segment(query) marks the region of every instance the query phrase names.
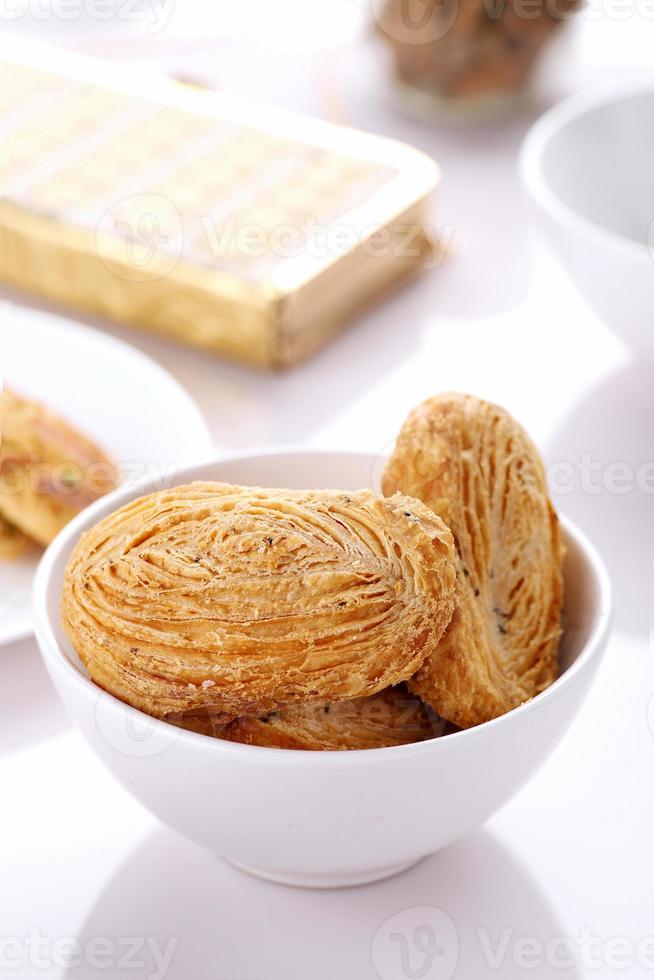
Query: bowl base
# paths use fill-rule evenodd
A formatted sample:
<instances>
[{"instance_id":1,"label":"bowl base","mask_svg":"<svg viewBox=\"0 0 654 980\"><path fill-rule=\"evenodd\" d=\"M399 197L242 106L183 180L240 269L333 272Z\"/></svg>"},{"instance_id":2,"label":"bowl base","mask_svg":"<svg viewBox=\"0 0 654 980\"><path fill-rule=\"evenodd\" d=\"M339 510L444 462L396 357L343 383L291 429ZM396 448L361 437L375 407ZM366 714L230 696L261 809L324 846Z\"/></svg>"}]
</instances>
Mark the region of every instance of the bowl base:
<instances>
[{"instance_id":1,"label":"bowl base","mask_svg":"<svg viewBox=\"0 0 654 980\"><path fill-rule=\"evenodd\" d=\"M255 867L230 858L224 858L228 863L239 870L256 877L279 884L295 887L314 889L331 889L360 886L383 880L399 874L411 868L422 861L424 857L410 860L410 861L375 869L369 869L365 871L336 873L313 873L291 872Z\"/></svg>"}]
</instances>

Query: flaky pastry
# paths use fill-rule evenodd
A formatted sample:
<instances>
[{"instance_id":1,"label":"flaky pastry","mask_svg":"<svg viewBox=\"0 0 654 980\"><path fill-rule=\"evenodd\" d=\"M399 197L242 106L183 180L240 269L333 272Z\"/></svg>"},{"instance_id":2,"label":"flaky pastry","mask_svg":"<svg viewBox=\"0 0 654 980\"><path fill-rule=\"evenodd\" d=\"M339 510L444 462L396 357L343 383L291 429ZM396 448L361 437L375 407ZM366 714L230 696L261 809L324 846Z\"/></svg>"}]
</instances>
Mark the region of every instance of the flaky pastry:
<instances>
[{"instance_id":1,"label":"flaky pastry","mask_svg":"<svg viewBox=\"0 0 654 980\"><path fill-rule=\"evenodd\" d=\"M0 516L0 559L9 561L17 559L31 550L34 546L34 542L15 527Z\"/></svg>"},{"instance_id":2,"label":"flaky pastry","mask_svg":"<svg viewBox=\"0 0 654 980\"><path fill-rule=\"evenodd\" d=\"M539 454L524 430L504 409L463 394L442 394L423 403L412 412L405 423L383 477L383 493L391 494L397 491L416 496L438 513L452 530L458 554L456 610L443 639L411 681L411 689L432 706L437 713L460 727L473 726L502 714L542 691L556 678L563 598L562 562L563 551L557 517L549 499L544 470Z\"/></svg>"},{"instance_id":3,"label":"flaky pastry","mask_svg":"<svg viewBox=\"0 0 654 980\"><path fill-rule=\"evenodd\" d=\"M222 722L296 703L317 704L365 697L409 678L434 651L451 617L456 576L452 536L441 520L420 502L398 495L388 500L369 492L263 490L216 483L196 483L140 498L114 513L84 535L72 556L65 575L62 610L64 627L94 681L124 701L159 718L175 717L204 710Z\"/></svg>"},{"instance_id":4,"label":"flaky pastry","mask_svg":"<svg viewBox=\"0 0 654 980\"><path fill-rule=\"evenodd\" d=\"M300 750L347 750L380 748L421 741L444 733L445 723L426 708L420 699L408 691L404 684L381 691L370 697L318 705L297 704L260 716L247 716L222 726L206 713L184 716L177 721L180 727L240 743L269 747Z\"/></svg>"},{"instance_id":5,"label":"flaky pastry","mask_svg":"<svg viewBox=\"0 0 654 980\"><path fill-rule=\"evenodd\" d=\"M47 408L26 399L5 387L2 399L0 461L0 516L43 546L49 544L59 531L82 509L116 486L117 473L114 466L100 448Z\"/></svg>"}]
</instances>

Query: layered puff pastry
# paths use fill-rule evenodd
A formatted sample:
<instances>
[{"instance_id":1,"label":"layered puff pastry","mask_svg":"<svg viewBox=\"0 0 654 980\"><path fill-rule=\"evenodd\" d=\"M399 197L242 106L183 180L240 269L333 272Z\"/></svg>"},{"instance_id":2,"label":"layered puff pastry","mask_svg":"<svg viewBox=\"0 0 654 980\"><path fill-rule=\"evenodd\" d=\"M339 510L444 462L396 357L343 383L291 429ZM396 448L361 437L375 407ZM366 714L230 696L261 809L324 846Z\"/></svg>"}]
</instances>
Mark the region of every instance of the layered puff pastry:
<instances>
[{"instance_id":1,"label":"layered puff pastry","mask_svg":"<svg viewBox=\"0 0 654 980\"><path fill-rule=\"evenodd\" d=\"M94 682L118 698L152 715L170 721L206 716L216 725L294 705L321 705L367 697L410 678L435 651L453 612L456 577L453 538L440 518L419 501L398 494L388 500L371 492L263 490L216 483L194 483L137 499L92 528L79 542L66 570L62 606L64 628Z\"/></svg>"},{"instance_id":2,"label":"layered puff pastry","mask_svg":"<svg viewBox=\"0 0 654 980\"><path fill-rule=\"evenodd\" d=\"M260 716L245 716L223 726L208 714L198 713L179 718L175 723L186 729L236 742L260 746L299 750L330 751L381 748L422 741L445 733L447 724L426 707L420 699L409 692L405 684L385 689L374 696L320 705L297 704Z\"/></svg>"},{"instance_id":3,"label":"layered puff pastry","mask_svg":"<svg viewBox=\"0 0 654 980\"><path fill-rule=\"evenodd\" d=\"M60 530L83 508L116 486L117 470L113 463L99 447L51 411L5 387L2 398L0 460L0 518L42 546L48 545Z\"/></svg>"},{"instance_id":4,"label":"layered puff pastry","mask_svg":"<svg viewBox=\"0 0 654 980\"><path fill-rule=\"evenodd\" d=\"M0 560L15 560L30 551L34 546L34 542L15 527L0 516Z\"/></svg>"},{"instance_id":5,"label":"layered puff pastry","mask_svg":"<svg viewBox=\"0 0 654 980\"><path fill-rule=\"evenodd\" d=\"M383 477L383 493L392 494L399 491L419 498L441 516L454 534L458 557L455 613L445 635L410 682L411 689L443 717L461 727L469 727L499 716L542 691L556 678L563 600L562 560L564 554L556 515L549 498L544 470L539 454L521 426L504 409L469 396L445 393L427 401L412 412L405 423Z\"/></svg>"}]
</instances>

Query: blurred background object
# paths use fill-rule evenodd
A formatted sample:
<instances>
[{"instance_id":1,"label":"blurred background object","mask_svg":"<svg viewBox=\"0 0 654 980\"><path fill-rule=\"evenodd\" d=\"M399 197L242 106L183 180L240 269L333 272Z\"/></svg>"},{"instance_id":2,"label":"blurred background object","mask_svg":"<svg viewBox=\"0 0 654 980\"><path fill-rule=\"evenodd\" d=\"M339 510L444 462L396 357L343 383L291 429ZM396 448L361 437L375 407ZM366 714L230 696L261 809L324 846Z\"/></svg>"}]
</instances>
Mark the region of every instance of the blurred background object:
<instances>
[{"instance_id":1,"label":"blurred background object","mask_svg":"<svg viewBox=\"0 0 654 980\"><path fill-rule=\"evenodd\" d=\"M562 28L564 23L579 6L582 0L561 0L556 4L549 0L385 0L380 12L379 23L380 33L390 48L397 85L401 87L407 106L423 113L468 113L474 116L504 111L521 96L530 80L542 49Z\"/></svg>"},{"instance_id":2,"label":"blurred background object","mask_svg":"<svg viewBox=\"0 0 654 980\"><path fill-rule=\"evenodd\" d=\"M531 101L525 100L522 112L488 125L483 119L476 126L428 125L397 110L396 90L378 32L383 0L251 0L245 5L222 0L141 0L140 13L126 0L112 0L113 18L95 19L93 0L65 4L74 16L61 17L61 0L39 0L39 17L28 15L34 0L22 0L23 16L10 18L0 12L0 30L5 33L17 31L77 51L127 64L149 77L161 73L225 92L288 108L410 142L438 160L444 173L443 189L429 221L453 258L412 291L416 332L427 315L440 321L491 315L515 308L525 298L531 273L527 213L517 177L516 154L528 126L542 110L567 95L605 79L627 77L654 68L654 12L644 0L627 6L620 0L588 0L567 23L561 37L542 51L533 82ZM379 371L384 349L397 354L388 328L373 320L369 326L377 341L375 357L369 356L370 371Z\"/></svg>"},{"instance_id":3,"label":"blurred background object","mask_svg":"<svg viewBox=\"0 0 654 980\"><path fill-rule=\"evenodd\" d=\"M522 149L521 166L523 180L556 255L572 277L579 290L597 314L638 352L654 358L654 128L654 77L613 82L576 95L549 110L533 126Z\"/></svg>"},{"instance_id":4,"label":"blurred background object","mask_svg":"<svg viewBox=\"0 0 654 980\"><path fill-rule=\"evenodd\" d=\"M432 239L427 227L430 198L440 179L439 167L429 157L401 144L312 119L164 80L147 85L140 73L13 39L0 39L0 126L9 150L0 166L4 184L0 205L0 278L8 285L82 311L100 314L117 322L140 325L193 345L272 368L292 365L315 350L383 292L433 263Z\"/></svg>"},{"instance_id":5,"label":"blurred background object","mask_svg":"<svg viewBox=\"0 0 654 980\"><path fill-rule=\"evenodd\" d=\"M365 93L377 101L387 98L386 65L378 63L377 41L391 10L400 0L248 0L247 4L215 0L210 5L202 0L11 0L0 8L0 33L21 33L104 57L149 65L154 69L201 78L207 85L322 115L327 107L322 100L326 73L349 103ZM612 73L631 73L654 65L654 9L644 0L584 0L570 20L570 44L544 52L543 70L555 97ZM568 12L576 8L579 0L485 0L488 11L505 16L517 10L527 12L537 34L542 17L532 17L535 10ZM419 25L437 0L401 0L405 5L417 4ZM478 10L473 0L459 0L461 11ZM442 10L451 13L453 0L443 0Z\"/></svg>"}]
</instances>

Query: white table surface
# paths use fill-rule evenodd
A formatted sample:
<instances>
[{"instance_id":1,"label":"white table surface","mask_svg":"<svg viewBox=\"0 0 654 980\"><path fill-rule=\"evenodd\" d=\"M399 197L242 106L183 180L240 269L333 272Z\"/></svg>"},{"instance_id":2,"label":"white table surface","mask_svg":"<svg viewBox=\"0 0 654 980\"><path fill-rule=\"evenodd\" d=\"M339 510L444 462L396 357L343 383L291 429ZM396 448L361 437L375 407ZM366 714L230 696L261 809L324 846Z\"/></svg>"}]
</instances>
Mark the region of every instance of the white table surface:
<instances>
[{"instance_id":1,"label":"white table surface","mask_svg":"<svg viewBox=\"0 0 654 980\"><path fill-rule=\"evenodd\" d=\"M368 5L356 0L274 5L278 15L258 22L234 4L214 3L211 15L197 2L177 2L166 31L155 37L131 28L101 35L76 34L71 43L171 71L186 72L231 89L405 138L437 156L446 175L434 220L453 235L453 254L440 268L365 317L358 325L294 373L268 377L126 329L107 327L157 359L194 394L207 417L219 451L285 443L381 451L390 444L407 410L422 397L451 387L500 401L524 422L544 451L548 464L572 463L578 473L555 503L590 533L608 561L617 594L615 631L597 683L569 733L542 772L479 833L394 880L361 889L319 894L283 888L245 877L163 828L106 774L68 720L51 687L32 639L0 650L0 974L20 978L163 977L173 980L443 980L447 979L645 976L654 968L654 831L654 668L648 642L652 608L653 500L643 491L611 492L607 466L620 461L636 469L652 459L654 403L651 373L592 316L556 262L532 240L516 174L516 151L534 109L518 120L480 129L429 126L403 117L389 105L371 48L358 32ZM551 58L550 75L562 91L654 64L654 21L640 12L618 20L605 11L597 18L579 17L567 54ZM431 967L414 945L414 929L447 912L459 937ZM402 964L399 942L386 952L373 939L388 919L402 912L394 930L406 936L410 958ZM75 937L97 966L65 967L66 937ZM156 959L160 949L174 955L166 968ZM283 19L291 9L299 15L293 31ZM566 960L569 946L577 949L576 966Z\"/></svg>"}]
</instances>

